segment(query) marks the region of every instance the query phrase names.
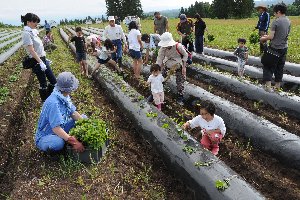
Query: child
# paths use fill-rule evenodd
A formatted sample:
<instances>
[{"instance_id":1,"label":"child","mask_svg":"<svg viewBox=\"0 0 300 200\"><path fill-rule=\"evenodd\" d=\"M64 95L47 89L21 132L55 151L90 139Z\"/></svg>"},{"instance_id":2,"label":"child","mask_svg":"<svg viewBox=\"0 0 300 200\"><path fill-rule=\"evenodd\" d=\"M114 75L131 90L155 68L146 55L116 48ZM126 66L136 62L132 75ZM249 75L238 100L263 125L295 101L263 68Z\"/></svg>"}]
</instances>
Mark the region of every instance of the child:
<instances>
[{"instance_id":1,"label":"child","mask_svg":"<svg viewBox=\"0 0 300 200\"><path fill-rule=\"evenodd\" d=\"M151 66L150 70L151 74L148 79L147 83L150 84L151 84L151 90L155 104L157 105L158 110L161 110L161 104L163 104L164 98L163 84L162 84L164 80L164 77L162 76L160 66L157 64L155 64Z\"/></svg>"},{"instance_id":2,"label":"child","mask_svg":"<svg viewBox=\"0 0 300 200\"><path fill-rule=\"evenodd\" d=\"M141 37L141 39L143 43L144 48L146 51L144 64L147 64L149 60L149 56L155 59L155 63L157 55L155 55L155 52L158 52L159 46L158 48L158 44L160 41L160 35L158 34L143 34ZM152 58L151 60L153 60Z\"/></svg>"},{"instance_id":3,"label":"child","mask_svg":"<svg viewBox=\"0 0 300 200\"><path fill-rule=\"evenodd\" d=\"M190 128L201 127L202 131L201 130L202 136L201 143L203 147L209 150L215 155L217 155L219 150L219 143L224 136L226 131L226 128L223 119L215 114L215 105L209 101L205 101L201 103L200 108L200 115L197 116L191 120L185 123L182 127L184 129Z\"/></svg>"},{"instance_id":4,"label":"child","mask_svg":"<svg viewBox=\"0 0 300 200\"><path fill-rule=\"evenodd\" d=\"M244 72L244 68L246 63L248 59L248 49L245 45L246 43L246 39L242 38L239 38L238 41L239 46L238 46L234 52L234 55L236 55L238 59L238 73L239 77L243 77Z\"/></svg>"},{"instance_id":5,"label":"child","mask_svg":"<svg viewBox=\"0 0 300 200\"><path fill-rule=\"evenodd\" d=\"M49 50L51 51L56 49L57 47L54 43L54 39L52 34L51 31L52 30L48 30L47 29L46 34L43 38L43 42L44 48L45 51Z\"/></svg>"},{"instance_id":6,"label":"child","mask_svg":"<svg viewBox=\"0 0 300 200\"><path fill-rule=\"evenodd\" d=\"M122 73L123 69L122 71L118 66L116 62L109 57L109 54L117 52L116 51L116 47L115 47L110 39L106 39L103 46L95 49L95 50L93 53L93 55L97 57L98 62L93 69L93 70L89 78L91 78L95 71L97 71L100 67L101 64L110 64L120 73Z\"/></svg>"},{"instance_id":7,"label":"child","mask_svg":"<svg viewBox=\"0 0 300 200\"><path fill-rule=\"evenodd\" d=\"M86 46L85 39L83 35L81 27L76 27L75 32L76 30L76 36L73 36L70 40L70 42L75 42L76 52L76 57L78 63L79 61L81 72L82 76L83 75L85 74L88 78L88 69L86 61Z\"/></svg>"},{"instance_id":8,"label":"child","mask_svg":"<svg viewBox=\"0 0 300 200\"><path fill-rule=\"evenodd\" d=\"M129 54L130 56L133 60L133 65L132 63L135 78L139 79L140 77L140 73L143 62L141 52L141 50L143 47L141 39L141 34L139 30L138 29L137 24L133 21L129 23L129 29L130 31L128 35L129 50Z\"/></svg>"}]
</instances>

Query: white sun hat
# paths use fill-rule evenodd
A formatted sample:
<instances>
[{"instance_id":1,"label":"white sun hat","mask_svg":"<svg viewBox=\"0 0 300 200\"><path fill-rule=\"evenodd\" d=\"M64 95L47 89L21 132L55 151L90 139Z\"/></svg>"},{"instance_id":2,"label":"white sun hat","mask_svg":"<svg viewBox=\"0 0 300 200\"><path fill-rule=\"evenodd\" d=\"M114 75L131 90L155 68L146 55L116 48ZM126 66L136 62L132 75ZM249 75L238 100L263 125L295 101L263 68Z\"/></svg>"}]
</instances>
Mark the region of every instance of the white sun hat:
<instances>
[{"instance_id":1,"label":"white sun hat","mask_svg":"<svg viewBox=\"0 0 300 200\"><path fill-rule=\"evenodd\" d=\"M160 37L161 40L158 44L158 46L165 47L167 47L175 45L176 43L173 39L172 34L168 32L163 33Z\"/></svg>"},{"instance_id":2,"label":"white sun hat","mask_svg":"<svg viewBox=\"0 0 300 200\"><path fill-rule=\"evenodd\" d=\"M108 19L108 21L115 21L115 20L114 16L109 16Z\"/></svg>"}]
</instances>

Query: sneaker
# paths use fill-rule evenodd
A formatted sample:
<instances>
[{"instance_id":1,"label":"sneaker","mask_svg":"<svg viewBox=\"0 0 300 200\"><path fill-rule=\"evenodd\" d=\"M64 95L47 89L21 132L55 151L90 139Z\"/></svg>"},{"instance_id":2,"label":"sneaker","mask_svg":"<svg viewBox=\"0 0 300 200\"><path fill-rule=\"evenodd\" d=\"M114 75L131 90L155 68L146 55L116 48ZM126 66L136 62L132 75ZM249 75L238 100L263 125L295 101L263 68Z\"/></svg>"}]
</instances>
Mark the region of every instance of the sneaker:
<instances>
[{"instance_id":1,"label":"sneaker","mask_svg":"<svg viewBox=\"0 0 300 200\"><path fill-rule=\"evenodd\" d=\"M183 98L184 97L178 97L177 99L177 103L182 106L184 105Z\"/></svg>"}]
</instances>

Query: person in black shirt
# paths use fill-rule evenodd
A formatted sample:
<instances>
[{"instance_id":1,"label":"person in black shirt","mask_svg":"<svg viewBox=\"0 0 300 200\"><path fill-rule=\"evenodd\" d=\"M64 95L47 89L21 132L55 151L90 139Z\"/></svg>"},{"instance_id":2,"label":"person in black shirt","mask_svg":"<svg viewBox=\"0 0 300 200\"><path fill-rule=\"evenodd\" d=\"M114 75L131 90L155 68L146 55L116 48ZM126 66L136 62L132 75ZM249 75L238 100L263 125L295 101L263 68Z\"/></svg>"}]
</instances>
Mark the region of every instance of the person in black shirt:
<instances>
[{"instance_id":1,"label":"person in black shirt","mask_svg":"<svg viewBox=\"0 0 300 200\"><path fill-rule=\"evenodd\" d=\"M76 27L75 32L76 30L76 36L73 36L70 40L70 42L75 42L76 52L76 57L78 63L79 61L81 72L82 76L83 75L85 74L88 78L88 69L86 61L86 46L85 39L83 35L81 27Z\"/></svg>"},{"instance_id":2,"label":"person in black shirt","mask_svg":"<svg viewBox=\"0 0 300 200\"><path fill-rule=\"evenodd\" d=\"M195 32L195 43L196 53L202 54L203 52L204 35L204 31L206 30L206 23L202 20L201 16L197 13L194 18L196 19L195 24L194 22Z\"/></svg>"}]
</instances>

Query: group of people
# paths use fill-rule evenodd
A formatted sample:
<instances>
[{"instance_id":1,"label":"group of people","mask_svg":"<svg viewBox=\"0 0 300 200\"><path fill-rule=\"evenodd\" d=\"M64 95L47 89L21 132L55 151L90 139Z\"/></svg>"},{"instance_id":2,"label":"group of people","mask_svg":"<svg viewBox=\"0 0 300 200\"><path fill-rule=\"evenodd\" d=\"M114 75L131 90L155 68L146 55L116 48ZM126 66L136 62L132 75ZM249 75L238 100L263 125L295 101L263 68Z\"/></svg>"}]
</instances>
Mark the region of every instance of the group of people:
<instances>
[{"instance_id":1,"label":"group of people","mask_svg":"<svg viewBox=\"0 0 300 200\"><path fill-rule=\"evenodd\" d=\"M115 24L115 17L109 16L109 25L105 28L102 38L98 37L89 37L87 45L80 27L76 28L76 35L69 40L75 42L76 50L76 57L81 66L81 73L89 77L86 61L86 51L91 45L92 49L91 54L97 57L98 63L93 70L92 74L99 68L101 64L112 64L118 72L122 72L122 64L123 46L133 60L134 77L138 79L140 78L141 67L143 63L141 50L146 46L149 48L158 48L158 54L156 63L151 66L151 74L146 83L150 85L154 102L160 111L164 100L164 91L163 86L168 70L172 71L176 76L177 92L177 102L183 105L184 80L185 82L188 53L186 48L192 51L194 47L189 38L193 32L200 37L196 37L196 51L203 53L203 36L206 26L204 22L198 14L195 15L196 21L193 25L185 15L180 15L180 21L177 27L178 34L182 35L182 43L174 41L172 34L168 32L168 19L156 11L154 23L154 33L142 35L135 21L130 22L128 27L129 33L127 39L120 25ZM70 94L78 88L78 81L72 73L68 72L63 72L56 78L51 69L49 60L46 58L43 43L39 37L36 28L40 20L38 16L32 13L28 13L24 16L20 16L25 28L22 36L23 44L28 54L35 62L32 70L37 76L40 86L39 90L41 99L44 102L38 124L36 135L36 144L39 149L50 154L58 152L62 150L66 142L73 146L75 150L80 151L84 150L82 143L72 136L68 135L69 130L74 126L76 120L87 117L78 113L70 98ZM271 87L271 79L273 74L275 74L275 87L280 88L285 60L287 51L287 41L290 30L290 22L285 15L286 9L285 5L277 4L274 8L275 19L272 24L270 33L268 35L268 22L262 20L270 21L264 16L270 16L266 13L266 8L262 6L258 8L261 12L257 28L261 34L260 40L262 44L262 48L265 48L267 40L270 40L270 44L267 48L271 48L280 53L280 58L277 66L264 66L263 69L264 76L263 77L267 87ZM219 143L225 134L226 128L223 119L215 114L215 105L208 101L203 101L200 107L200 115L182 125L182 129L194 128L198 126L202 128L202 136L201 143L205 148L210 150L214 155L218 154L219 148ZM243 66L247 60L247 55L246 39L240 38L238 41L239 45L234 53L239 57L239 76L243 75ZM104 41L103 46L100 40ZM46 37L51 37L48 33ZM47 85L47 78L49 82Z\"/></svg>"}]
</instances>

